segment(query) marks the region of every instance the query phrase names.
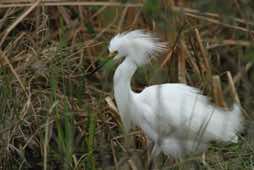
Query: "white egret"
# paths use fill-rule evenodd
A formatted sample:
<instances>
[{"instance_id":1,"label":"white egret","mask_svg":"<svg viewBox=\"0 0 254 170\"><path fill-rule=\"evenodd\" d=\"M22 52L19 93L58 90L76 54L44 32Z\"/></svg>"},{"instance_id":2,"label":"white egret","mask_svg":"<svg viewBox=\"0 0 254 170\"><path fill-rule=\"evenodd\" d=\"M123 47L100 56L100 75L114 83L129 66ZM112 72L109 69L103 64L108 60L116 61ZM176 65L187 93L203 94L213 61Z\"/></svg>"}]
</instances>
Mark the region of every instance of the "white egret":
<instances>
[{"instance_id":1,"label":"white egret","mask_svg":"<svg viewBox=\"0 0 254 170\"><path fill-rule=\"evenodd\" d=\"M131 90L131 79L138 66L140 66L148 62L152 56L156 56L166 48L165 43L162 43L151 34L140 30L133 31L119 34L112 38L109 45L109 53L117 53L113 60L123 58L123 62L118 66L114 74L114 94L117 105L124 127L128 130L134 126L140 127L145 133L155 144L153 150L152 155L156 155L162 152L173 157L178 158L193 152L202 152L206 150L208 142L214 140L228 142L237 142L238 139L237 134L241 128L241 110L239 104L234 104L230 111L226 111L209 103L207 97L202 95L198 89L184 84L176 83L170 83L158 85L154 85L146 88L139 94Z\"/></svg>"}]
</instances>

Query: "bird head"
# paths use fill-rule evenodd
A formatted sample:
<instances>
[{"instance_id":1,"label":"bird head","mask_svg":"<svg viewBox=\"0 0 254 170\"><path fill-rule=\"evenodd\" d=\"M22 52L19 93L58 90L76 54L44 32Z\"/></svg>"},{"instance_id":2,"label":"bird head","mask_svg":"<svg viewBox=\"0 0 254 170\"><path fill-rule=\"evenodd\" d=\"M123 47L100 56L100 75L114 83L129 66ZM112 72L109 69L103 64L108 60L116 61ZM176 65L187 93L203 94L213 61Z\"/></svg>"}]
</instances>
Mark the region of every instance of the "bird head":
<instances>
[{"instance_id":1,"label":"bird head","mask_svg":"<svg viewBox=\"0 0 254 170\"><path fill-rule=\"evenodd\" d=\"M150 59L166 49L166 43L161 42L160 43L158 38L154 37L152 34L144 32L143 30L133 30L135 31L121 33L114 36L111 40L108 48L111 55L109 56L115 55L114 60L122 58L127 58L138 65L141 65L147 63Z\"/></svg>"}]
</instances>

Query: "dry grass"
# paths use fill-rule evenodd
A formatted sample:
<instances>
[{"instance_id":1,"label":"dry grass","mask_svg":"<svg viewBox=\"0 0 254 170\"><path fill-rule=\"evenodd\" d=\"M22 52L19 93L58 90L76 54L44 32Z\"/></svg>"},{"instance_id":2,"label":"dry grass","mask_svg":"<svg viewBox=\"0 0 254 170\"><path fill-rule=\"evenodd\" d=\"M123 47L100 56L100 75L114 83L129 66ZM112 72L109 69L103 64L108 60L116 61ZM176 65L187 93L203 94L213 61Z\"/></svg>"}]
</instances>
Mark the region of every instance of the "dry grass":
<instances>
[{"instance_id":1,"label":"dry grass","mask_svg":"<svg viewBox=\"0 0 254 170\"><path fill-rule=\"evenodd\" d=\"M133 88L139 92L145 86L156 83L169 82L183 82L203 89L205 93L213 97L214 102L221 106L230 106L233 101L240 102L245 110L244 114L247 120L246 127L239 144L230 145L222 144L211 144L207 156L207 165L201 165L201 156L191 156L181 161L174 161L164 156L158 157L157 166L161 169L190 169L190 165L193 169L250 169L254 167L253 115L254 94L253 85L254 81L252 63L254 56L252 44L254 23L243 13L245 6L235 1L235 13L228 18L217 12L201 12L202 10L193 9L192 4L179 1L161 1L158 10L154 4L144 3L140 0L124 3L113 1L78 1L42 0L35 1L21 0L1 0L0 5L0 32L1 36L0 45L0 149L0 169L133 169L146 169L149 153L148 141L140 130L135 130L127 135L132 141L126 145L124 138L120 120L114 104L112 92L112 76L115 66L110 62L99 71L89 76L85 76L106 60L107 44L111 37L118 32L140 28L158 33L163 40L168 42L170 48L165 55L145 68L138 71L133 82Z\"/></svg>"}]
</instances>

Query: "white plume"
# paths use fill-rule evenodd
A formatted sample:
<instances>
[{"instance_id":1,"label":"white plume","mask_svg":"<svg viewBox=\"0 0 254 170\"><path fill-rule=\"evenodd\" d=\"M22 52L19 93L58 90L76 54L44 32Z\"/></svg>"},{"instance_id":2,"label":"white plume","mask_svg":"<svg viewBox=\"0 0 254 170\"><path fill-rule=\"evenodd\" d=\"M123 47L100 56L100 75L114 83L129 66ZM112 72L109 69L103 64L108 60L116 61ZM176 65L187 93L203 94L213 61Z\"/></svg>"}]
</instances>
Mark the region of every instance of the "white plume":
<instances>
[{"instance_id":1,"label":"white plume","mask_svg":"<svg viewBox=\"0 0 254 170\"><path fill-rule=\"evenodd\" d=\"M117 51L122 57L127 57L131 59L132 61L138 65L141 65L147 63L152 57L157 56L157 55L165 50L167 45L165 42L160 42L158 38L154 37L151 33L144 32L143 30L133 30L135 31L121 33L112 38L110 42L109 48L113 51Z\"/></svg>"}]
</instances>

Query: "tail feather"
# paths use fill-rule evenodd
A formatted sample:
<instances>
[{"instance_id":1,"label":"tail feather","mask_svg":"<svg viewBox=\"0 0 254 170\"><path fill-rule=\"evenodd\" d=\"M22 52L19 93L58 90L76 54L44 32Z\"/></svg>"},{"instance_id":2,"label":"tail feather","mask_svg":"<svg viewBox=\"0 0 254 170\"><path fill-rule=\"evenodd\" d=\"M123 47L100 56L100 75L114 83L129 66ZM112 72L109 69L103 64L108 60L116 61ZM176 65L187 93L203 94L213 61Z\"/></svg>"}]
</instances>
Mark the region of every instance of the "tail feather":
<instances>
[{"instance_id":1,"label":"tail feather","mask_svg":"<svg viewBox=\"0 0 254 170\"><path fill-rule=\"evenodd\" d=\"M234 133L235 134L234 137L231 138L231 142L236 143L238 142L238 138L237 133L240 133L238 132L242 131L243 127L243 123L241 111L241 106L238 104L234 104L233 107L232 111L228 114L230 114L230 118L229 119L231 123L231 126L232 130Z\"/></svg>"},{"instance_id":2,"label":"tail feather","mask_svg":"<svg viewBox=\"0 0 254 170\"><path fill-rule=\"evenodd\" d=\"M237 133L241 131L242 129L242 123L241 108L239 104L234 104L232 110L229 111L225 111L221 109L216 109L215 113L216 114L212 116L211 121L213 122L209 123L208 124L208 130L214 128L217 130L213 130L214 135L216 139L217 140L227 142L237 143L238 142L238 138ZM210 127L213 126L215 127Z\"/></svg>"}]
</instances>

